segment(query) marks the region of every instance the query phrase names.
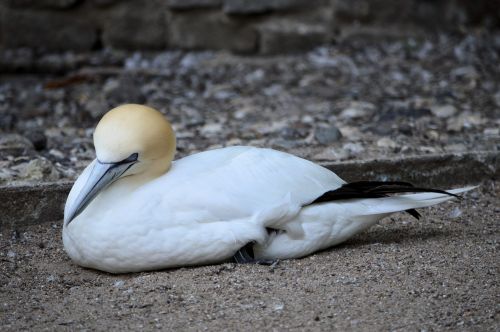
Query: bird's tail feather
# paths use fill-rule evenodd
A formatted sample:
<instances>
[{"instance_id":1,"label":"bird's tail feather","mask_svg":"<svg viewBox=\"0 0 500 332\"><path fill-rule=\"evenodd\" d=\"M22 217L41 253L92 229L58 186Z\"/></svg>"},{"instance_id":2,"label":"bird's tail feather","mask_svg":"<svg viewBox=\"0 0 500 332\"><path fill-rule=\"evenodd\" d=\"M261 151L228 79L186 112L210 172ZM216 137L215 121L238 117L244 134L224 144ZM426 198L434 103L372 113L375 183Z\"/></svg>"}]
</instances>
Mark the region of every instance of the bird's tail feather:
<instances>
[{"instance_id":1,"label":"bird's tail feather","mask_svg":"<svg viewBox=\"0 0 500 332\"><path fill-rule=\"evenodd\" d=\"M419 208L428 207L455 198L451 195L432 192L425 193L409 194L396 196L377 198L370 198L357 200L357 204L363 204L363 209L358 209L358 215L382 215ZM471 190L478 186L471 186L446 191L454 195Z\"/></svg>"}]
</instances>

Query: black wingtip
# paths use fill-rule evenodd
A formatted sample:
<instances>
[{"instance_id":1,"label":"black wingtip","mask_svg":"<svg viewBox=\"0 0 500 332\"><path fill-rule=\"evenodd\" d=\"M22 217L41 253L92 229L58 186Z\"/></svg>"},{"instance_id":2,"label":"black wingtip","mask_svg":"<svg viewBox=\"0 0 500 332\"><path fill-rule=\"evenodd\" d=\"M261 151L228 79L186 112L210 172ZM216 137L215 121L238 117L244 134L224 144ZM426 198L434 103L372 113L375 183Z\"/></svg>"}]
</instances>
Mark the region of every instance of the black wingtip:
<instances>
[{"instance_id":1,"label":"black wingtip","mask_svg":"<svg viewBox=\"0 0 500 332\"><path fill-rule=\"evenodd\" d=\"M460 198L460 196L443 190L430 188L420 187L416 187L412 186L410 187L406 186L402 186L390 184L391 185L382 185L365 190L368 193L373 193L371 192L382 194L408 193L411 192L430 192L442 194L450 196L457 198Z\"/></svg>"},{"instance_id":2,"label":"black wingtip","mask_svg":"<svg viewBox=\"0 0 500 332\"><path fill-rule=\"evenodd\" d=\"M417 187L413 186L411 183L398 181L359 181L355 182L347 183L335 190L329 191L320 196L308 205L318 203L339 200L362 198L379 198L386 197L391 194L406 193L431 192L451 196L460 199L462 198L455 194L443 190L431 188ZM418 220L422 216L414 209L410 209L405 211Z\"/></svg>"}]
</instances>

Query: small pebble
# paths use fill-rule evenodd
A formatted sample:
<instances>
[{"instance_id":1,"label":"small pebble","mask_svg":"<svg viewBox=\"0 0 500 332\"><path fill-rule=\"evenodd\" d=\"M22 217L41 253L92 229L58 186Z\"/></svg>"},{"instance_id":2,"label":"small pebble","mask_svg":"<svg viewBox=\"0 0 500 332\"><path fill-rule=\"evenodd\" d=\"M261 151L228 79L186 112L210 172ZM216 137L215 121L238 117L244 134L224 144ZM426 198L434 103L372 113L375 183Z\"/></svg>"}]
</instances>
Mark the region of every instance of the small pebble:
<instances>
[{"instance_id":1,"label":"small pebble","mask_svg":"<svg viewBox=\"0 0 500 332\"><path fill-rule=\"evenodd\" d=\"M377 146L383 148L388 148L393 149L397 147L398 146L396 142L395 142L391 139L387 137L382 137L384 138L380 138L377 142Z\"/></svg>"},{"instance_id":2,"label":"small pebble","mask_svg":"<svg viewBox=\"0 0 500 332\"><path fill-rule=\"evenodd\" d=\"M347 143L343 145L343 149L349 152L353 155L357 155L365 151L365 148L359 143Z\"/></svg>"},{"instance_id":3,"label":"small pebble","mask_svg":"<svg viewBox=\"0 0 500 332\"><path fill-rule=\"evenodd\" d=\"M443 106L438 106L431 108L432 113L436 116L440 118L448 118L456 114L457 112L456 108L452 105L441 105Z\"/></svg>"},{"instance_id":4,"label":"small pebble","mask_svg":"<svg viewBox=\"0 0 500 332\"><path fill-rule=\"evenodd\" d=\"M449 212L448 217L453 218L457 218L461 216L462 215L462 211L458 207L454 207L452 211Z\"/></svg>"},{"instance_id":5,"label":"small pebble","mask_svg":"<svg viewBox=\"0 0 500 332\"><path fill-rule=\"evenodd\" d=\"M124 284L124 281L122 280L118 280L114 282L113 285L113 286L117 288L121 288Z\"/></svg>"},{"instance_id":6,"label":"small pebble","mask_svg":"<svg viewBox=\"0 0 500 332\"><path fill-rule=\"evenodd\" d=\"M358 108L347 108L342 111L339 116L344 119L355 119L364 117L368 114L365 110Z\"/></svg>"},{"instance_id":7,"label":"small pebble","mask_svg":"<svg viewBox=\"0 0 500 332\"><path fill-rule=\"evenodd\" d=\"M342 138L342 134L339 129L335 126L332 126L328 127L321 127L317 128L314 134L315 139L321 144L326 145L338 141Z\"/></svg>"}]
</instances>

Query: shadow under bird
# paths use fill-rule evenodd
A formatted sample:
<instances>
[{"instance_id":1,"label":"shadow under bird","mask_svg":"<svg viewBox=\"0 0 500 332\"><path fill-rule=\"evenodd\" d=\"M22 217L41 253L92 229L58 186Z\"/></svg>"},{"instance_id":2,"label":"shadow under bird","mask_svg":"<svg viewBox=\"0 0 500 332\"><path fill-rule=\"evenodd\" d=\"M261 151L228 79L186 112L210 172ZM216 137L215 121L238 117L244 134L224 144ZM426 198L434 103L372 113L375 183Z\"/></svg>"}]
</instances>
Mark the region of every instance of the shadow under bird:
<instances>
[{"instance_id":1,"label":"shadow under bird","mask_svg":"<svg viewBox=\"0 0 500 332\"><path fill-rule=\"evenodd\" d=\"M172 127L160 112L146 106L131 104L112 109L99 122L93 135L97 158L84 170L75 183L67 199L64 214L63 240L65 249L74 262L82 266L114 273L132 272L222 262L232 259L240 263L252 263L302 257L340 243L375 224L381 219L395 212L405 211L418 218L416 209L444 202L475 187L468 187L446 191L416 187L404 182L373 182L367 181L347 183L330 170L290 154L269 149L241 146L222 148L195 154L175 161L176 140Z\"/></svg>"}]
</instances>

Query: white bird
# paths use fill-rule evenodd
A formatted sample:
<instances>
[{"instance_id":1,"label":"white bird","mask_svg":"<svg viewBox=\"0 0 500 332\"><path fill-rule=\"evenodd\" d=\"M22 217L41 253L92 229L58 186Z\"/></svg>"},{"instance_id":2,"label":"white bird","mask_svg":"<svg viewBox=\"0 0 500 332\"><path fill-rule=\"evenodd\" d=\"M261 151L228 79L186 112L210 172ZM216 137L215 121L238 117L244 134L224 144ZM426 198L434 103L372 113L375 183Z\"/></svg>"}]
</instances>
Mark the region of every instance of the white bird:
<instances>
[{"instance_id":1,"label":"white bird","mask_svg":"<svg viewBox=\"0 0 500 332\"><path fill-rule=\"evenodd\" d=\"M222 262L233 258L238 262L259 262L279 259L298 258L340 243L375 224L382 218L399 211L407 211L418 218L418 213L412 209L430 206L447 200L474 187L445 191L417 188L403 182L359 182L348 184L328 169L290 154L268 149L240 146L219 149L198 153L173 162L176 145L175 135L169 123L158 111L145 106L129 104L112 109L101 120L93 133L97 158L84 170L75 183L68 197L64 212L63 240L65 249L74 262L82 266L115 273L162 269L172 267ZM387 193L422 192L388 197Z\"/></svg>"}]
</instances>

